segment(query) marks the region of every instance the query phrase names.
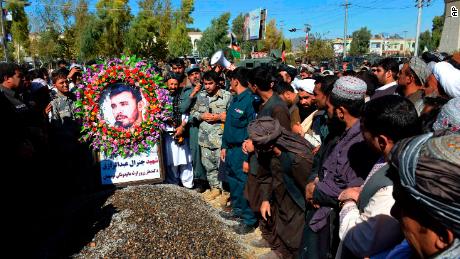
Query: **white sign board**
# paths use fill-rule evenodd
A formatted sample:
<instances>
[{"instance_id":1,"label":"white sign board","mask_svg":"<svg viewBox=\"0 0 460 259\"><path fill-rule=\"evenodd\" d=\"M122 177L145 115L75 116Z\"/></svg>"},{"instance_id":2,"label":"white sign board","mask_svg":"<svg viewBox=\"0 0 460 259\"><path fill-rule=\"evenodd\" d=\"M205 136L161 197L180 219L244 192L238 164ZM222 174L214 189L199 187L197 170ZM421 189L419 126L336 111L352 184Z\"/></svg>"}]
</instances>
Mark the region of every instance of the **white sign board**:
<instances>
[{"instance_id":1,"label":"white sign board","mask_svg":"<svg viewBox=\"0 0 460 259\"><path fill-rule=\"evenodd\" d=\"M261 13L261 9L259 8L249 13L249 39L252 40L256 40L260 39L260 31Z\"/></svg>"},{"instance_id":2,"label":"white sign board","mask_svg":"<svg viewBox=\"0 0 460 259\"><path fill-rule=\"evenodd\" d=\"M162 179L161 160L160 162L161 157L158 151L158 145L155 145L150 153L144 153L127 158L123 158L120 156L113 158L107 158L101 152L100 157L101 179L103 185L120 184L131 182L154 180L161 181Z\"/></svg>"}]
</instances>

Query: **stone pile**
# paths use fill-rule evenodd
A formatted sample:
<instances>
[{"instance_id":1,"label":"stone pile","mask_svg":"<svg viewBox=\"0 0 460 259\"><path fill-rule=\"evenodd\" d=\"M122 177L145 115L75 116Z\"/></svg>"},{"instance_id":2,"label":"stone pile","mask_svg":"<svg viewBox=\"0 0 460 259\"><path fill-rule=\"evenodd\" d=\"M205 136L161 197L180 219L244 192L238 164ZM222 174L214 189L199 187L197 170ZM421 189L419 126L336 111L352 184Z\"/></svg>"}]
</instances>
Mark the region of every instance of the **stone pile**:
<instances>
[{"instance_id":1,"label":"stone pile","mask_svg":"<svg viewBox=\"0 0 460 259\"><path fill-rule=\"evenodd\" d=\"M245 258L247 250L241 243L240 237L233 233L218 215L217 211L204 202L198 194L192 191L172 185L142 185L118 190L108 199L104 206L112 208L106 228L98 232L91 241L78 254L74 254L73 258L208 258Z\"/></svg>"}]
</instances>

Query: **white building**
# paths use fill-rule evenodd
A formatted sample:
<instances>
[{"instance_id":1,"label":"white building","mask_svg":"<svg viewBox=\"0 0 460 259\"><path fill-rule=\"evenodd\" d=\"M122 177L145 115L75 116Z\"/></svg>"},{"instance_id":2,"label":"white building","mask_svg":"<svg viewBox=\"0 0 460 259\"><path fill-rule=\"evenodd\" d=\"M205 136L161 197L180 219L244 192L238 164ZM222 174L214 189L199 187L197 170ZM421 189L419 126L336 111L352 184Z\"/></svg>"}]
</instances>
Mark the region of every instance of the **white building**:
<instances>
[{"instance_id":1,"label":"white building","mask_svg":"<svg viewBox=\"0 0 460 259\"><path fill-rule=\"evenodd\" d=\"M394 55L407 56L411 56L415 49L415 39L394 39L376 38L372 38L369 42L369 54L375 54L381 56L389 56ZM333 44L335 55L339 56L343 55L343 38L338 38L333 40ZM346 48L348 54L351 46L352 38L347 38Z\"/></svg>"},{"instance_id":2,"label":"white building","mask_svg":"<svg viewBox=\"0 0 460 259\"><path fill-rule=\"evenodd\" d=\"M400 55L401 56L411 56L415 50L415 39L392 39L378 38L374 38L370 40L369 50L371 54L376 54L382 56Z\"/></svg>"}]
</instances>

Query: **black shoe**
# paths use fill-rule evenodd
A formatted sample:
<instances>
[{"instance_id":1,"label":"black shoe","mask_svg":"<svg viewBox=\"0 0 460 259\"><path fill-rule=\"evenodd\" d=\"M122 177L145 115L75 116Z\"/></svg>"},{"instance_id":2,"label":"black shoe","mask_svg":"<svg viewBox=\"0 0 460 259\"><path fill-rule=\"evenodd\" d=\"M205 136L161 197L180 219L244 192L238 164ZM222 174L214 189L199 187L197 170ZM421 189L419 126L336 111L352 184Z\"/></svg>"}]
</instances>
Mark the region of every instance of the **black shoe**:
<instances>
[{"instance_id":1,"label":"black shoe","mask_svg":"<svg viewBox=\"0 0 460 259\"><path fill-rule=\"evenodd\" d=\"M238 221L242 219L240 217L236 215L231 212L220 211L219 214L222 218L229 220Z\"/></svg>"},{"instance_id":2,"label":"black shoe","mask_svg":"<svg viewBox=\"0 0 460 259\"><path fill-rule=\"evenodd\" d=\"M236 233L240 235L245 235L254 232L255 228L255 226L253 225L247 225L243 223L239 223L238 225L235 225L232 227L235 232Z\"/></svg>"},{"instance_id":3,"label":"black shoe","mask_svg":"<svg viewBox=\"0 0 460 259\"><path fill-rule=\"evenodd\" d=\"M208 186L205 181L201 180L194 180L194 185L192 189L199 193L203 193L204 192L208 189L211 189Z\"/></svg>"}]
</instances>

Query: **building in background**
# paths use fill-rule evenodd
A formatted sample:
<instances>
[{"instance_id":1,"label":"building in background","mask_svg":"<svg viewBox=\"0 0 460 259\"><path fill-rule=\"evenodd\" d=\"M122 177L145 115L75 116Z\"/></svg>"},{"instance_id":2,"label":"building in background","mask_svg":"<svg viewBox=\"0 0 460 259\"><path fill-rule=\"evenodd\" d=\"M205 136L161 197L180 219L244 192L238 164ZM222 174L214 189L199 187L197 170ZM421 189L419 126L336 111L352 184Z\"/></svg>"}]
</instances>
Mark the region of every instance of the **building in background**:
<instances>
[{"instance_id":1,"label":"building in background","mask_svg":"<svg viewBox=\"0 0 460 259\"><path fill-rule=\"evenodd\" d=\"M372 54L380 56L410 56L414 53L415 47L415 39L407 38L409 39L385 38L371 38L369 45L369 53L367 54ZM336 56L343 56L343 38L337 38L332 41L334 50ZM347 38L346 48L348 54L351 46L352 38Z\"/></svg>"}]
</instances>

